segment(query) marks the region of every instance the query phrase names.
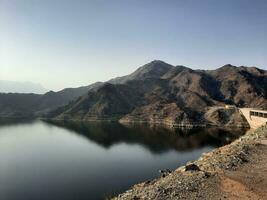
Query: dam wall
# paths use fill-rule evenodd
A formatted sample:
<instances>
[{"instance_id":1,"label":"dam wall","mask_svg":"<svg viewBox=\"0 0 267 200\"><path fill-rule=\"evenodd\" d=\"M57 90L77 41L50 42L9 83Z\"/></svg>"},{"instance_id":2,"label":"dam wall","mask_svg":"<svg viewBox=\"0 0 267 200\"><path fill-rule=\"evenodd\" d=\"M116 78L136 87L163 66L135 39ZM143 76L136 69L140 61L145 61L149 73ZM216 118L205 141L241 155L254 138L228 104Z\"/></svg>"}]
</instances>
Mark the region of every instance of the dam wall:
<instances>
[{"instance_id":1,"label":"dam wall","mask_svg":"<svg viewBox=\"0 0 267 200\"><path fill-rule=\"evenodd\" d=\"M267 111L265 110L261 110L250 108L239 108L239 110L244 117L245 117L248 122L250 126L250 128L255 129L263 125L267 124Z\"/></svg>"}]
</instances>

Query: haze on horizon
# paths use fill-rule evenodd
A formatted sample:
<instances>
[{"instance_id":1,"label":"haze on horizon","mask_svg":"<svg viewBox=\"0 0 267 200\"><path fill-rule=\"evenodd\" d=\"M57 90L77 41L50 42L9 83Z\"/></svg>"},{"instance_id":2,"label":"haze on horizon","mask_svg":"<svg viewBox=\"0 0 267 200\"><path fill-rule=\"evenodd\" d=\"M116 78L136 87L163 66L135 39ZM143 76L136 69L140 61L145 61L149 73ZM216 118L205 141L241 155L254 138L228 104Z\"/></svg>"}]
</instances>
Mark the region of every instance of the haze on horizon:
<instances>
[{"instance_id":1,"label":"haze on horizon","mask_svg":"<svg viewBox=\"0 0 267 200\"><path fill-rule=\"evenodd\" d=\"M118 0L107 1L103 0L56 0L39 1L35 0L0 0L0 80L21 81L28 81L42 84L45 88L57 91L66 87L76 87L89 84L98 81L105 81L111 78L124 75L134 71L137 67L156 59L164 61L174 65L184 65L192 68L213 69L228 63L236 65L256 66L267 70L267 0L237 0L233 1L229 0L219 1L205 0L201 1L147 0L140 1Z\"/></svg>"}]
</instances>

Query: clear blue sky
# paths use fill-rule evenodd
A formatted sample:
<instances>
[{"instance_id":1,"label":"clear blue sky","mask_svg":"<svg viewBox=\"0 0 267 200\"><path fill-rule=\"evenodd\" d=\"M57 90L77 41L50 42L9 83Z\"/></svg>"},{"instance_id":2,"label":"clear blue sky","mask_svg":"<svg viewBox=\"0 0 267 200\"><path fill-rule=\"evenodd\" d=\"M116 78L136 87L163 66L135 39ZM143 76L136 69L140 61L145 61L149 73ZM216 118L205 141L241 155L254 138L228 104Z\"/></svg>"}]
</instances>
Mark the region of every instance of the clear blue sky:
<instances>
[{"instance_id":1,"label":"clear blue sky","mask_svg":"<svg viewBox=\"0 0 267 200\"><path fill-rule=\"evenodd\" d=\"M132 0L0 0L0 79L37 82L49 89L58 90L63 88L84 85L100 80L104 81L110 78L127 74L131 72L141 65L155 59L159 59L175 65L183 65L193 68L213 69L228 63L236 65L256 66L267 69L267 0Z\"/></svg>"}]
</instances>

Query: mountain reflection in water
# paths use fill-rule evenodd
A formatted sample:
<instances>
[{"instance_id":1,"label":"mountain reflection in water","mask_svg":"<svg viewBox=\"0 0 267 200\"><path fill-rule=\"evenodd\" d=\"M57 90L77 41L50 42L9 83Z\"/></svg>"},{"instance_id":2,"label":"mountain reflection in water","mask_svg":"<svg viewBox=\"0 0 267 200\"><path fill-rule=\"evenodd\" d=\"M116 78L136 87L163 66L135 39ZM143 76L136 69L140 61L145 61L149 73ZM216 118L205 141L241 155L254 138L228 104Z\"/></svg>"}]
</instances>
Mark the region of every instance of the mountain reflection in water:
<instances>
[{"instance_id":1,"label":"mountain reflection in water","mask_svg":"<svg viewBox=\"0 0 267 200\"><path fill-rule=\"evenodd\" d=\"M127 189L132 185L159 176L158 170L168 168L173 170L191 160L197 159L202 153L227 143L243 134L245 130L233 130L229 131L215 128L201 129L169 129L161 126L136 125L126 126L118 123L84 122L48 122L27 120L21 121L5 120L0 122L0 199L9 200L56 200L60 199L69 200L97 200L112 196Z\"/></svg>"},{"instance_id":2,"label":"mountain reflection in water","mask_svg":"<svg viewBox=\"0 0 267 200\"><path fill-rule=\"evenodd\" d=\"M131 124L125 125L113 122L88 122L66 121L48 121L48 123L73 131L104 147L104 148L108 148L117 143L138 144L142 145L154 153L159 153L170 150L185 151L190 151L190 150L205 146L209 146L218 147L229 143L239 137L244 133L244 130L240 129L229 130L220 128L204 128L182 129L173 129L162 126L152 126L145 124Z\"/></svg>"}]
</instances>

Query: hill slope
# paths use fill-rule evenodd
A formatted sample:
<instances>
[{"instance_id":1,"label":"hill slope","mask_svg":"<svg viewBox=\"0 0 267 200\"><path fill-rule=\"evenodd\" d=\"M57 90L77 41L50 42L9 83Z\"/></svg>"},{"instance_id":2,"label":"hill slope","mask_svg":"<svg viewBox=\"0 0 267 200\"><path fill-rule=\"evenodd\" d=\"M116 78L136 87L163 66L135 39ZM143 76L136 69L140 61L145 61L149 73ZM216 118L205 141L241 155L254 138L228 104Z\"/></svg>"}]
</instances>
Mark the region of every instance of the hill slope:
<instances>
[{"instance_id":1,"label":"hill slope","mask_svg":"<svg viewBox=\"0 0 267 200\"><path fill-rule=\"evenodd\" d=\"M42 115L47 113L56 108L67 104L71 101L82 95L86 94L90 90L98 87L103 83L97 82L97 83L87 86L76 88L69 88L56 92L51 91L44 94L45 95L33 94L9 93L0 93L0 117L19 118L30 117L34 117Z\"/></svg>"},{"instance_id":2,"label":"hill slope","mask_svg":"<svg viewBox=\"0 0 267 200\"><path fill-rule=\"evenodd\" d=\"M223 106L227 104L250 107L267 108L267 72L256 68L242 67L236 67L229 64L215 70L203 71L205 70L194 70L181 66L173 66L161 61L154 61L139 68L132 74L114 79L87 94L68 105L59 109L51 115L57 119L77 119L82 120L111 119L118 119L122 122L144 121L152 123L165 123L169 124L186 123L217 123L213 120L210 120L209 116L216 116L208 108L216 106ZM231 118L225 120L225 124L234 124L236 119L241 124L245 124L245 121L239 116L238 111L234 109L229 116L228 111L214 110L214 112L224 113ZM208 111L209 115L205 115Z\"/></svg>"}]
</instances>

